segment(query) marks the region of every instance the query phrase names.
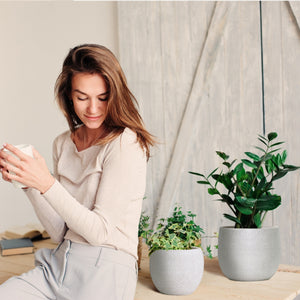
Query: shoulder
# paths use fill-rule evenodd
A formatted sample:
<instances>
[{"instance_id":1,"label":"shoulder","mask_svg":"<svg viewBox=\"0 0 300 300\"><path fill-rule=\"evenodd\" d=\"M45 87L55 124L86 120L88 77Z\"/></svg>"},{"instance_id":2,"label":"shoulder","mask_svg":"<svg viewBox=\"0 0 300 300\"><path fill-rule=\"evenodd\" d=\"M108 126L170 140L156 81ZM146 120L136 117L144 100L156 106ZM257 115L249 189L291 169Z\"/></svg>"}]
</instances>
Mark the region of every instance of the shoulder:
<instances>
[{"instance_id":1,"label":"shoulder","mask_svg":"<svg viewBox=\"0 0 300 300\"><path fill-rule=\"evenodd\" d=\"M113 147L122 146L126 146L136 144L138 144L137 138L137 134L132 130L128 128L125 128L122 133L119 134L115 139L110 142L110 146Z\"/></svg>"},{"instance_id":2,"label":"shoulder","mask_svg":"<svg viewBox=\"0 0 300 300\"><path fill-rule=\"evenodd\" d=\"M69 131L71 130L67 130L56 137L53 142L53 150L56 152L60 152L60 150L67 140L70 139L71 132Z\"/></svg>"},{"instance_id":3,"label":"shoulder","mask_svg":"<svg viewBox=\"0 0 300 300\"><path fill-rule=\"evenodd\" d=\"M70 130L68 130L64 132L59 135L55 138L53 143L54 145L58 145L63 143L68 139L69 139L71 134Z\"/></svg>"},{"instance_id":4,"label":"shoulder","mask_svg":"<svg viewBox=\"0 0 300 300\"><path fill-rule=\"evenodd\" d=\"M127 152L144 154L144 152L139 143L137 139L137 134L132 130L128 128L125 128L122 133L118 135L115 139L108 143L107 148L107 153L112 152L117 153L115 152L121 153L125 153Z\"/></svg>"},{"instance_id":5,"label":"shoulder","mask_svg":"<svg viewBox=\"0 0 300 300\"><path fill-rule=\"evenodd\" d=\"M128 128L125 128L123 132L119 136L122 141L123 138L125 142L136 143L137 143L137 134L135 132Z\"/></svg>"}]
</instances>

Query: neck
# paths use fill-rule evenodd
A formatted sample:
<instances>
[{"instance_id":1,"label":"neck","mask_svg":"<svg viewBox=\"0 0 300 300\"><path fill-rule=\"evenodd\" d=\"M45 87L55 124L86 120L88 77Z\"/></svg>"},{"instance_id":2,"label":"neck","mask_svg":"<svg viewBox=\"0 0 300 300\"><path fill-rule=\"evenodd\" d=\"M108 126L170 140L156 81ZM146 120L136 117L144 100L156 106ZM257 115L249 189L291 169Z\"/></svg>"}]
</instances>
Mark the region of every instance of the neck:
<instances>
[{"instance_id":1,"label":"neck","mask_svg":"<svg viewBox=\"0 0 300 300\"><path fill-rule=\"evenodd\" d=\"M78 148L83 150L95 144L103 135L105 131L103 124L101 127L94 129L87 128L85 125L83 125L75 131L74 136L74 141L77 147Z\"/></svg>"},{"instance_id":2,"label":"neck","mask_svg":"<svg viewBox=\"0 0 300 300\"><path fill-rule=\"evenodd\" d=\"M101 136L104 130L103 131L103 126L100 127L96 129L92 129L88 128L85 126L83 126L82 129L81 133L81 137L83 141L88 143L92 143L99 139Z\"/></svg>"}]
</instances>

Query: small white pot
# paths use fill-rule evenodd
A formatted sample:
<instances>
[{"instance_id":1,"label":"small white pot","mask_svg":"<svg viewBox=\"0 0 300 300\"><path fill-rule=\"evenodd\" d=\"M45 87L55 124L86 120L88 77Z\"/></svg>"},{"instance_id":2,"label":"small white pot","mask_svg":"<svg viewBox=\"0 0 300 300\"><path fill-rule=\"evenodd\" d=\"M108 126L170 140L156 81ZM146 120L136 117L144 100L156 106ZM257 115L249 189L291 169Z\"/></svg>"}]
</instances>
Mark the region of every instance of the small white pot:
<instances>
[{"instance_id":1,"label":"small white pot","mask_svg":"<svg viewBox=\"0 0 300 300\"><path fill-rule=\"evenodd\" d=\"M153 283L159 292L171 295L186 295L191 294L196 290L202 279L204 266L204 260L202 251L199 247L187 250L157 250L150 255L150 272Z\"/></svg>"},{"instance_id":2,"label":"small white pot","mask_svg":"<svg viewBox=\"0 0 300 300\"><path fill-rule=\"evenodd\" d=\"M218 250L218 257L220 268L225 276L230 279L240 281L255 281L266 280L272 277L278 269L280 258L280 246L279 231L278 227L252 228L243 228L221 227L219 231Z\"/></svg>"}]
</instances>

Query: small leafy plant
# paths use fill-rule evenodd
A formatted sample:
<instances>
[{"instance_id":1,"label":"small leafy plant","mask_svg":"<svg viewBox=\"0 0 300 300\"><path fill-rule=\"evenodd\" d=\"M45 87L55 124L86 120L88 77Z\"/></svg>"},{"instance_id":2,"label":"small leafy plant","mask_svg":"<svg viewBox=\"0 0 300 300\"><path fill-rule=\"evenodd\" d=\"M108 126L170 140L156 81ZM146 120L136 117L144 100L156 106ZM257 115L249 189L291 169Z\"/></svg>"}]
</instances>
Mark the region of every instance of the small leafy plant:
<instances>
[{"instance_id":1,"label":"small leafy plant","mask_svg":"<svg viewBox=\"0 0 300 300\"><path fill-rule=\"evenodd\" d=\"M141 237L146 239L148 234L149 234L149 229L148 229L150 224L149 221L149 216L145 215L145 214L143 211L140 217L138 229L138 237Z\"/></svg>"},{"instance_id":2,"label":"small leafy plant","mask_svg":"<svg viewBox=\"0 0 300 300\"><path fill-rule=\"evenodd\" d=\"M276 209L281 203L281 198L279 195L272 193L273 187L273 182L285 176L288 172L297 170L300 167L286 164L287 152L285 149L280 155L278 146L285 142L273 142L277 137L277 132L271 132L265 137L259 134L258 139L262 145L255 147L261 155L250 152L245 152L247 158L243 159L234 167L237 160L229 161L229 156L223 152L216 151L217 155L222 158L226 171L220 170L220 172L216 173L219 168L214 169L208 176L194 172L188 172L194 175L200 176L202 180L196 182L209 186L208 191L209 195L219 195L218 200L226 203L233 214L224 214L225 218L235 222L235 228L260 228L265 218L267 212ZM222 184L222 190L218 187Z\"/></svg>"},{"instance_id":3,"label":"small leafy plant","mask_svg":"<svg viewBox=\"0 0 300 300\"><path fill-rule=\"evenodd\" d=\"M190 249L194 247L201 247L201 234L205 234L204 233L203 229L199 226L195 224L194 219L196 215L191 213L191 211L188 211L187 216L182 212L182 208L176 206L173 211L172 216L166 219L164 218L160 219L160 222L157 226L157 230L146 239L146 243L149 247L149 256L155 251L160 249L169 250L177 250Z\"/></svg>"}]
</instances>

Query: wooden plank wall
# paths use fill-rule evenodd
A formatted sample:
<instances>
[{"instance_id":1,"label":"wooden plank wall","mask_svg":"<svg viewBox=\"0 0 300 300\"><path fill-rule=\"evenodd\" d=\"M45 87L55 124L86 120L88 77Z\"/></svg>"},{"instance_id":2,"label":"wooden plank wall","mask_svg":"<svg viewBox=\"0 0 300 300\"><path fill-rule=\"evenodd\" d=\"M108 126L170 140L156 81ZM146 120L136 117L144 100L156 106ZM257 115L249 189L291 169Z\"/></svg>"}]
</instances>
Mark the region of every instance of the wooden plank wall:
<instances>
[{"instance_id":1,"label":"wooden plank wall","mask_svg":"<svg viewBox=\"0 0 300 300\"><path fill-rule=\"evenodd\" d=\"M226 209L222 204L211 200L204 187L196 184L196 178L187 173L191 170L208 173L221 162L214 152L218 149L229 154L234 158L239 158L256 143L257 134L261 134L263 130L263 121L260 22L259 2L149 2L118 2L120 58L130 86L140 104L140 109L147 127L161 142L153 151L153 155L149 163L146 196L143 209L154 219L168 216L176 203L197 214L197 221L210 236L217 231L219 226L227 224L222 216ZM300 147L291 123L297 128L299 122L296 117L297 109L297 91L295 78L299 78L299 64L287 62L299 57L299 32L291 15L292 9L291 5L282 3L264 2L263 7L263 33L264 55L266 123L267 130L277 130L284 139L289 141L290 152L289 157L292 163L298 163L297 151ZM271 214L265 224L280 224L282 232L283 263L291 263L300 265L298 232L300 208L297 193L299 182L299 174L292 174L284 181L284 188L289 187L285 203L275 215ZM280 102L273 106L274 97ZM290 221L283 222L287 213ZM288 52L297 45L292 55ZM290 112L296 119L287 117Z\"/></svg>"},{"instance_id":2,"label":"wooden plank wall","mask_svg":"<svg viewBox=\"0 0 300 300\"><path fill-rule=\"evenodd\" d=\"M288 152L287 162L294 164L300 165L300 141L299 137L300 123L299 115L300 111L300 38L299 20L300 3L292 2L263 2L262 8L263 32L264 66L266 117L266 131L273 130L278 132L282 140L286 141L285 145ZM289 174L281 181L276 185L277 191L282 197L282 205L274 214L274 224L280 225L281 237L281 248L283 261L295 265L300 265L300 174L297 172Z\"/></svg>"}]
</instances>

